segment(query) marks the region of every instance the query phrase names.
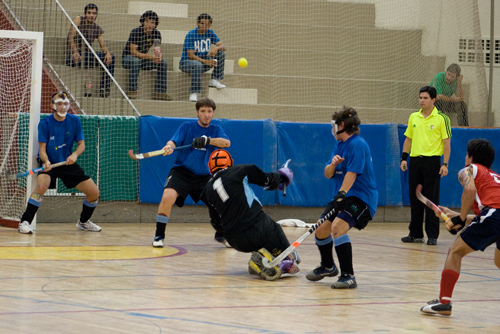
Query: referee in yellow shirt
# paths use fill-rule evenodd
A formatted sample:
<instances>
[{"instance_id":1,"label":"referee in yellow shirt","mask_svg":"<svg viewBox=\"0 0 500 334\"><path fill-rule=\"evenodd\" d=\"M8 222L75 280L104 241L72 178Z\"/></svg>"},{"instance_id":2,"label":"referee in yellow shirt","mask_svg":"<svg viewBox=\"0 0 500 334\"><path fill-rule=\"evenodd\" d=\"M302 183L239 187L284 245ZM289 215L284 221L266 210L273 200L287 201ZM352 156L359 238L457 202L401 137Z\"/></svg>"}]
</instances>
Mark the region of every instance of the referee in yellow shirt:
<instances>
[{"instance_id":1,"label":"referee in yellow shirt","mask_svg":"<svg viewBox=\"0 0 500 334\"><path fill-rule=\"evenodd\" d=\"M435 216L434 212L418 200L415 193L418 183L423 186L422 194L434 203L439 204L440 184L440 177L448 175L448 164L450 155L451 130L449 117L437 109L434 105L437 95L436 89L431 86L425 86L420 89L419 100L420 110L411 114L409 118L407 130L404 134L406 138L403 145L400 168L404 173L408 168L407 160L410 155L409 174L409 190L411 210L411 220L409 226L409 235L402 238L402 242L413 243L424 243L423 229L424 213L425 211L425 230L428 238L427 245L436 245L439 234L439 218ZM441 164L441 156L443 156L443 161Z\"/></svg>"}]
</instances>

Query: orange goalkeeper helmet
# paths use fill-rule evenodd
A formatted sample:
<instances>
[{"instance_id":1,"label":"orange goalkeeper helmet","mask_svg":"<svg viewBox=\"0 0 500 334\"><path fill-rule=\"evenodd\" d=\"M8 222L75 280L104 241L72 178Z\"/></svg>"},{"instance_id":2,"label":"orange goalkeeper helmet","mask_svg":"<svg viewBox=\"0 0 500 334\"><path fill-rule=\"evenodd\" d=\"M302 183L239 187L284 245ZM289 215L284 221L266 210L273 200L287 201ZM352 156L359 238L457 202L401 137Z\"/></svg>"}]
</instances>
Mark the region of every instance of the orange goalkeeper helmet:
<instances>
[{"instance_id":1,"label":"orange goalkeeper helmet","mask_svg":"<svg viewBox=\"0 0 500 334\"><path fill-rule=\"evenodd\" d=\"M220 170L225 169L234 165L234 161L229 152L223 149L218 149L211 153L211 154L209 158L208 165L209 170L212 175L216 173L216 172Z\"/></svg>"}]
</instances>

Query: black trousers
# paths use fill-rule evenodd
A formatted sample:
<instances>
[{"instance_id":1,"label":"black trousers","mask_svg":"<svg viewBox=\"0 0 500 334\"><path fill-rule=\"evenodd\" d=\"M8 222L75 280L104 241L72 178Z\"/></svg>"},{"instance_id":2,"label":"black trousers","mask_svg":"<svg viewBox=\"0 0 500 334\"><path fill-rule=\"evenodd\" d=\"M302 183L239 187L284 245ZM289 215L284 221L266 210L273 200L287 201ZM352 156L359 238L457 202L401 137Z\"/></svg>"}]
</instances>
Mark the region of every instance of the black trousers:
<instances>
[{"instance_id":1,"label":"black trousers","mask_svg":"<svg viewBox=\"0 0 500 334\"><path fill-rule=\"evenodd\" d=\"M281 226L274 222L275 221L261 210L254 224L249 228L235 235L234 235L229 232L225 234L226 239L234 249L240 252L250 252L257 251L262 248L266 248L275 257L290 246L290 244Z\"/></svg>"},{"instance_id":2,"label":"black trousers","mask_svg":"<svg viewBox=\"0 0 500 334\"><path fill-rule=\"evenodd\" d=\"M424 213L425 211L425 230L428 238L438 238L439 234L439 218L435 216L433 211L417 199L415 191L418 184L423 186L422 194L437 205L439 204L440 186L440 176L439 172L441 165L441 156L432 156L430 157L410 157L409 172L409 190L411 210L411 219L409 227L411 237L420 238L424 237L423 231Z\"/></svg>"}]
</instances>

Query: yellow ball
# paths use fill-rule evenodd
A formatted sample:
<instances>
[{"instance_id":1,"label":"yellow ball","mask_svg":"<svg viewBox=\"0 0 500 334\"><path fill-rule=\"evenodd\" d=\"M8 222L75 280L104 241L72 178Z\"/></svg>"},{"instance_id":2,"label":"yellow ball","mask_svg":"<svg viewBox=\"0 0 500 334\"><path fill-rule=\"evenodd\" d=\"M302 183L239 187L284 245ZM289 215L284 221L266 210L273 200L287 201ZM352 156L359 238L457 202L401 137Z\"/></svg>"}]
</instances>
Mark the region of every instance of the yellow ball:
<instances>
[{"instance_id":1,"label":"yellow ball","mask_svg":"<svg viewBox=\"0 0 500 334\"><path fill-rule=\"evenodd\" d=\"M239 66L242 68L243 68L247 67L248 63L248 61L244 58L240 58L238 61Z\"/></svg>"}]
</instances>

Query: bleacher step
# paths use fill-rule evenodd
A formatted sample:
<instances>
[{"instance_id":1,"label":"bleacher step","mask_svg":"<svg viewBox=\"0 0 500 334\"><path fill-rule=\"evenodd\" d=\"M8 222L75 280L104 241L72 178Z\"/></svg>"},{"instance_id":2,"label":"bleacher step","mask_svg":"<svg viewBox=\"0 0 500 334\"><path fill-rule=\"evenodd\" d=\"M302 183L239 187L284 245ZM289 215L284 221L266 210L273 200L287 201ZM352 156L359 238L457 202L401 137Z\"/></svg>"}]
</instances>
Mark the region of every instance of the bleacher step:
<instances>
[{"instance_id":1,"label":"bleacher step","mask_svg":"<svg viewBox=\"0 0 500 334\"><path fill-rule=\"evenodd\" d=\"M219 90L215 88L209 88L208 97L219 103L230 104L257 104L258 100L258 90L256 89L230 88L226 88Z\"/></svg>"},{"instance_id":2,"label":"bleacher step","mask_svg":"<svg viewBox=\"0 0 500 334\"><path fill-rule=\"evenodd\" d=\"M177 17L188 18L188 4L164 3L147 2L139 1L132 1L128 3L128 14L141 15L148 10L153 10L161 17Z\"/></svg>"},{"instance_id":3,"label":"bleacher step","mask_svg":"<svg viewBox=\"0 0 500 334\"><path fill-rule=\"evenodd\" d=\"M226 59L225 61L224 74L233 74L234 72L234 66L235 62L234 60ZM182 58L178 57L173 57L173 63L172 61L173 71L176 72L182 72L179 68L180 59ZM213 68L208 71L203 73L211 73L213 72Z\"/></svg>"}]
</instances>

